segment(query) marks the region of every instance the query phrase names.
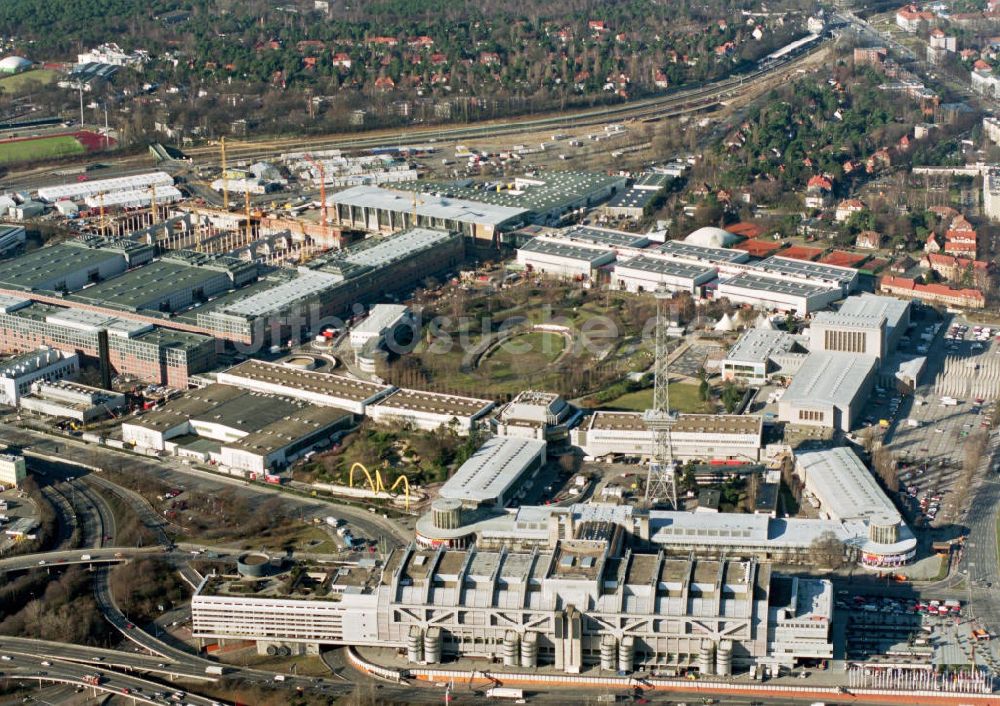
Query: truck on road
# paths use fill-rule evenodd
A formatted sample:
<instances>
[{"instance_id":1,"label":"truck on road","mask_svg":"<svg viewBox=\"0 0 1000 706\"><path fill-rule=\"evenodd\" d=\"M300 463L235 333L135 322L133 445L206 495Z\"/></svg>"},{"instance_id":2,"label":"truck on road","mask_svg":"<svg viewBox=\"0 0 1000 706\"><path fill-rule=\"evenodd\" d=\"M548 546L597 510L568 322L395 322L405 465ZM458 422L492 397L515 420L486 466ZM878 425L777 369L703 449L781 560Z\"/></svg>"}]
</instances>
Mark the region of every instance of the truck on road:
<instances>
[{"instance_id":1,"label":"truck on road","mask_svg":"<svg viewBox=\"0 0 1000 706\"><path fill-rule=\"evenodd\" d=\"M487 690L486 697L490 699L523 699L523 690L519 688L499 687L492 687Z\"/></svg>"},{"instance_id":2,"label":"truck on road","mask_svg":"<svg viewBox=\"0 0 1000 706\"><path fill-rule=\"evenodd\" d=\"M218 665L205 666L205 673L215 675L221 675L225 672L223 666Z\"/></svg>"}]
</instances>

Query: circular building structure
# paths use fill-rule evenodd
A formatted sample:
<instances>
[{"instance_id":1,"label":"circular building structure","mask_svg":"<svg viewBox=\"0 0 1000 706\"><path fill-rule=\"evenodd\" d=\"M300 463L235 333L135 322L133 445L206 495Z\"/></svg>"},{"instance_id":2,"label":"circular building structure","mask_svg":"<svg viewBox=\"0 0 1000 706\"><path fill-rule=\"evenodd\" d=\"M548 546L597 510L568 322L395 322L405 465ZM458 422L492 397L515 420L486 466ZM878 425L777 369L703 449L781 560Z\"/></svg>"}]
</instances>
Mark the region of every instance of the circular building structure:
<instances>
[{"instance_id":1,"label":"circular building structure","mask_svg":"<svg viewBox=\"0 0 1000 706\"><path fill-rule=\"evenodd\" d=\"M704 247L725 248L730 246L740 241L740 237L723 229L715 227L703 227L694 231L684 238L684 242Z\"/></svg>"},{"instance_id":2,"label":"circular building structure","mask_svg":"<svg viewBox=\"0 0 1000 706\"><path fill-rule=\"evenodd\" d=\"M0 74L14 74L26 71L32 67L32 62L22 57L14 56L9 56L0 60Z\"/></svg>"},{"instance_id":3,"label":"circular building structure","mask_svg":"<svg viewBox=\"0 0 1000 706\"><path fill-rule=\"evenodd\" d=\"M265 554L256 552L251 552L240 555L237 559L237 571L242 576L254 578L261 578L265 576L269 573L271 564L269 556Z\"/></svg>"}]
</instances>

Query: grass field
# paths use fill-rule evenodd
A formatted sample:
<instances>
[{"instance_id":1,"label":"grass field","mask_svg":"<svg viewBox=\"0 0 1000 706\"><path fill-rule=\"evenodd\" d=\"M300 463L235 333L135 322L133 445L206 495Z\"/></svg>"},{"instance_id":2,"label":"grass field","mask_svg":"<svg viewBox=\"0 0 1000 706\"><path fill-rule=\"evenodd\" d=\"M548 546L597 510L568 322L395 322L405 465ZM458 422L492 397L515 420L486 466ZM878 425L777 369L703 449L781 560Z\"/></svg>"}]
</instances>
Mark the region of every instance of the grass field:
<instances>
[{"instance_id":1,"label":"grass field","mask_svg":"<svg viewBox=\"0 0 1000 706\"><path fill-rule=\"evenodd\" d=\"M670 405L672 410L684 413L713 413L714 409L711 403L702 401L699 396L698 385L687 383L671 383L669 387ZM652 405L653 388L641 390L625 394L601 405L602 409L629 411L643 411Z\"/></svg>"},{"instance_id":2,"label":"grass field","mask_svg":"<svg viewBox=\"0 0 1000 706\"><path fill-rule=\"evenodd\" d=\"M35 82L46 85L52 83L56 80L58 73L49 69L37 69L30 71L11 75L0 78L0 90L9 94L14 94L22 92L30 83Z\"/></svg>"},{"instance_id":3,"label":"grass field","mask_svg":"<svg viewBox=\"0 0 1000 706\"><path fill-rule=\"evenodd\" d=\"M480 371L488 375L490 380L500 384L522 380L526 377L541 371L561 354L565 347L565 339L560 335L547 332L531 332L513 337L501 345L480 363Z\"/></svg>"},{"instance_id":4,"label":"grass field","mask_svg":"<svg viewBox=\"0 0 1000 706\"><path fill-rule=\"evenodd\" d=\"M0 164L46 159L70 155L83 154L85 149L76 138L66 135L0 143Z\"/></svg>"}]
</instances>

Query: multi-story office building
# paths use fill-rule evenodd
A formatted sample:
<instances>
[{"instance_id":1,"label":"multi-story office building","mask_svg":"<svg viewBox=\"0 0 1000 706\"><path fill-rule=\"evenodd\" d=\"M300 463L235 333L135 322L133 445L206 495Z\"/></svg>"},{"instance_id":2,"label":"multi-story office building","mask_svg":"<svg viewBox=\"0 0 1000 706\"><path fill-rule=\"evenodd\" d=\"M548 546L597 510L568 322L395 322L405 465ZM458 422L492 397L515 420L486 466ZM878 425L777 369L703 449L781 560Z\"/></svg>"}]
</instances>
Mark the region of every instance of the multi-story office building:
<instances>
[{"instance_id":1,"label":"multi-story office building","mask_svg":"<svg viewBox=\"0 0 1000 706\"><path fill-rule=\"evenodd\" d=\"M768 663L792 666L804 660L831 659L832 587L828 580L786 577L753 560L701 560L635 552L623 547L620 531L599 522L580 525L575 533L544 552L425 550L413 546L391 553L383 563L373 560L339 568L308 566L291 585L274 577L209 576L201 583L192 599L192 630L199 639L255 639L261 652L270 646L288 646L299 651L317 651L323 645L351 644L402 648L414 664L435 664L450 656L497 658L508 666L538 667L545 664L565 673L578 673L587 665L631 673L639 669L727 676L750 665Z\"/></svg>"}]
</instances>

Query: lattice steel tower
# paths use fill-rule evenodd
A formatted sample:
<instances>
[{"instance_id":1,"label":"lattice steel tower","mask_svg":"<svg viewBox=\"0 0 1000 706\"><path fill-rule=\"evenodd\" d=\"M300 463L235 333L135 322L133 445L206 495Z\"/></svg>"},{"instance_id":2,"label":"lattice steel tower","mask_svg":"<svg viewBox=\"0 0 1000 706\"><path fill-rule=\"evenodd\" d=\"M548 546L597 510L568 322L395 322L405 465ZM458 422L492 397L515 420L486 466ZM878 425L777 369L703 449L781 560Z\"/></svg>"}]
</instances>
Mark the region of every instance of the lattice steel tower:
<instances>
[{"instance_id":1,"label":"lattice steel tower","mask_svg":"<svg viewBox=\"0 0 1000 706\"><path fill-rule=\"evenodd\" d=\"M673 509L678 509L676 474L676 465L672 455L671 427L677 418L671 414L669 402L668 327L668 307L669 293L661 286L655 293L657 311L655 332L654 391L652 407L644 412L643 420L652 433L652 450L646 485L645 498L646 502L669 499Z\"/></svg>"}]
</instances>

